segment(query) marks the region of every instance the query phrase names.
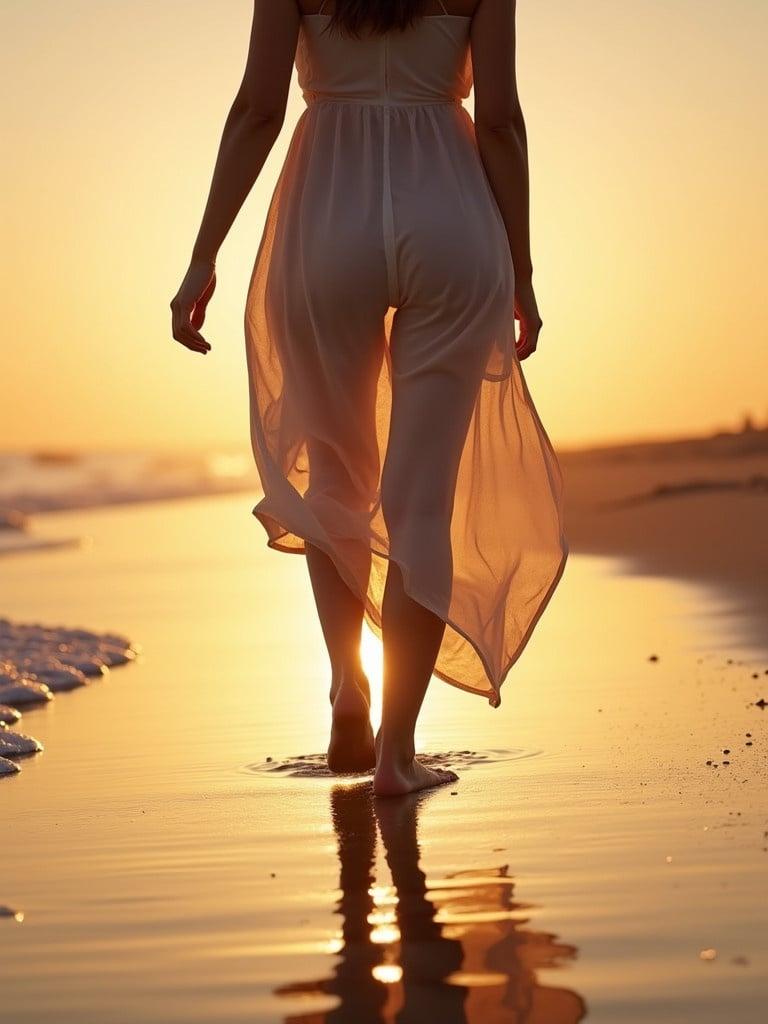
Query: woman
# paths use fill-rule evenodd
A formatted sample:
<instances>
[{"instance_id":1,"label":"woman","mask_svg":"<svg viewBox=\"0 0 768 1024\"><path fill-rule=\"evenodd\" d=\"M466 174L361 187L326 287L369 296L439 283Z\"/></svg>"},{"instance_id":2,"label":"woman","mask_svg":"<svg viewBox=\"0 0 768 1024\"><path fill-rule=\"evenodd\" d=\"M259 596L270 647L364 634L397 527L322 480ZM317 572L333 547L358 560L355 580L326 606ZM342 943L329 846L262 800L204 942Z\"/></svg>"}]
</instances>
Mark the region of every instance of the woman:
<instances>
[{"instance_id":1,"label":"woman","mask_svg":"<svg viewBox=\"0 0 768 1024\"><path fill-rule=\"evenodd\" d=\"M203 355L211 348L200 332L215 285L215 256L281 129L294 59L307 108L299 120L271 204L248 295L245 319L253 447L265 495L254 511L277 550L305 553L331 667L332 726L327 764L335 772L375 769L374 790L378 796L398 795L454 780L453 773L428 768L415 759L414 728L431 674L499 705L501 683L525 645L562 572L566 553L560 522L560 481L557 462L521 375L520 362L536 350L541 324L533 287L529 238L526 134L515 83L515 0L257 0L245 76L226 123L209 198L186 277L172 303L174 338ZM384 637L384 689L381 727L374 742L369 717L369 688L359 660L363 617ZM462 104L475 80L475 123Z\"/></svg>"}]
</instances>

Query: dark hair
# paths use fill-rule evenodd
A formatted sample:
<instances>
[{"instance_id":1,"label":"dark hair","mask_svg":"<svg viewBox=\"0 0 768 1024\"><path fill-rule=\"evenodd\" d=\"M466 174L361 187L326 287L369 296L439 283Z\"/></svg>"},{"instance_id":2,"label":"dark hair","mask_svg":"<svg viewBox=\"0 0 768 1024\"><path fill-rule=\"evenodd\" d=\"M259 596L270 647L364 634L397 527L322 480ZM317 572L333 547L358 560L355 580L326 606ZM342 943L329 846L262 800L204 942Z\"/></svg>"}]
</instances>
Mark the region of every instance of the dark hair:
<instances>
[{"instance_id":1,"label":"dark hair","mask_svg":"<svg viewBox=\"0 0 768 1024\"><path fill-rule=\"evenodd\" d=\"M426 0L334 0L329 30L349 35L358 36L365 30L378 34L394 29L404 30L410 27L422 14Z\"/></svg>"}]
</instances>

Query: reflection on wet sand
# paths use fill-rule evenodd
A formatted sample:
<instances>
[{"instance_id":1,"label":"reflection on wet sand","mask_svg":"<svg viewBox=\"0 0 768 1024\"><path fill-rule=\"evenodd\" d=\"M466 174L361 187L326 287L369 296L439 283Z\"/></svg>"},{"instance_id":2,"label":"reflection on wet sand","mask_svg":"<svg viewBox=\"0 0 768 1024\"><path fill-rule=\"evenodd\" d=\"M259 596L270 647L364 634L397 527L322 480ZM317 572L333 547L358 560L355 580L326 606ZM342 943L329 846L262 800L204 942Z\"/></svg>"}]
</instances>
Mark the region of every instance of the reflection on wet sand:
<instances>
[{"instance_id":1,"label":"reflection on wet sand","mask_svg":"<svg viewBox=\"0 0 768 1024\"><path fill-rule=\"evenodd\" d=\"M276 994L290 997L328 995L336 997L339 1003L330 1011L313 1011L285 1018L288 1024L414 1024L432 1020L441 1024L575 1024L586 1016L585 1002L572 990L542 986L535 975L539 969L557 967L577 954L575 948L557 942L555 936L527 929L526 906L513 900L513 883L506 866L461 872L431 883L419 867L418 813L429 794L395 801L373 801L369 785L333 788L331 808L340 865L340 897L336 908L342 923L336 949L338 960L332 977L281 987ZM394 885L377 884L374 870L378 826Z\"/></svg>"}]
</instances>

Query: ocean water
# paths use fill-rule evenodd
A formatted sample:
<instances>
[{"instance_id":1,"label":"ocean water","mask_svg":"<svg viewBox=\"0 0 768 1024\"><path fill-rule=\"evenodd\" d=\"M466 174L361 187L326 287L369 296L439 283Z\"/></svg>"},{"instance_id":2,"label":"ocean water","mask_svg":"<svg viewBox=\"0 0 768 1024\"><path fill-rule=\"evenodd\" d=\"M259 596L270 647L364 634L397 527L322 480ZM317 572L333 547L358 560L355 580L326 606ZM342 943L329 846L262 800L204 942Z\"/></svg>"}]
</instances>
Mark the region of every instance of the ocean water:
<instances>
[{"instance_id":1,"label":"ocean water","mask_svg":"<svg viewBox=\"0 0 768 1024\"><path fill-rule=\"evenodd\" d=\"M177 453L117 452L40 451L36 452L0 453L0 513L4 508L27 512L90 507L94 506L256 489L257 479L250 453L237 451L190 454Z\"/></svg>"},{"instance_id":2,"label":"ocean water","mask_svg":"<svg viewBox=\"0 0 768 1024\"><path fill-rule=\"evenodd\" d=\"M334 779L317 770L329 723L327 664L301 558L267 551L247 493L227 497L52 513L31 522L40 538L81 537L83 544L0 560L0 617L124 633L142 649L139 660L25 715L18 727L43 742L44 752L22 760L19 775L0 780L4 830L0 899L0 1017L16 1024L128 1024L132 1022L438 1022L448 1024L563 1024L584 1019L607 1024L762 1022L768 985L766 722L756 702L768 688L766 651L742 648L731 633L731 596L671 581L626 575L610 560L572 556L560 589L504 689L501 709L434 680L419 724L418 747L458 770L459 783L407 801L372 802L367 779ZM380 662L376 642L366 637L364 648L378 715Z\"/></svg>"}]
</instances>

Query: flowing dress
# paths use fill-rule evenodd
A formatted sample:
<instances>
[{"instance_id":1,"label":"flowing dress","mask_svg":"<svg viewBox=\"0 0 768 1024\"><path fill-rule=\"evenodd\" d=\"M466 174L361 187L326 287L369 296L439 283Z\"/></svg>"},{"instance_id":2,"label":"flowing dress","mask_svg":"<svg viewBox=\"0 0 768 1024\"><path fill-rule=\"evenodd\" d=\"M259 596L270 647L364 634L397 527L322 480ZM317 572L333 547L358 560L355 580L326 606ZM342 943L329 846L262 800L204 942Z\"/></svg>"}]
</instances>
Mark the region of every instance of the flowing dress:
<instances>
[{"instance_id":1,"label":"flowing dress","mask_svg":"<svg viewBox=\"0 0 768 1024\"><path fill-rule=\"evenodd\" d=\"M562 573L567 549L562 527L561 480L557 461L526 385L515 350L514 273L505 226L482 165L471 118L463 103L472 86L469 16L424 16L409 29L356 38L329 31L329 15L303 16L295 61L306 107L296 126L274 193L250 284L245 315L252 444L265 497L253 509L274 549L302 553L308 543L326 552L351 590L365 603L367 622L380 634L383 590L389 561L400 566L407 594L447 622L435 669L437 677L499 705L502 682L526 644Z\"/></svg>"}]
</instances>

